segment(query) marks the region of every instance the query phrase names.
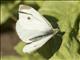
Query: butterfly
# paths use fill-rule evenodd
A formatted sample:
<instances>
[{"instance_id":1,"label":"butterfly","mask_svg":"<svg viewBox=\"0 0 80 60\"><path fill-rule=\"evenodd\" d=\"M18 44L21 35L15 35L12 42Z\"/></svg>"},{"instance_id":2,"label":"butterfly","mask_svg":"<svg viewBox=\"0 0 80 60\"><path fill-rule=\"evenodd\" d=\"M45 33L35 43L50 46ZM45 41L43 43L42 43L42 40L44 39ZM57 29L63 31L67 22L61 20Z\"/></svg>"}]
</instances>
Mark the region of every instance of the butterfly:
<instances>
[{"instance_id":1,"label":"butterfly","mask_svg":"<svg viewBox=\"0 0 80 60\"><path fill-rule=\"evenodd\" d=\"M20 5L19 8L19 18L16 24L16 31L19 37L22 41L26 43L26 44L23 48L23 52L26 53L31 53L37 50L41 47L49 40L60 30L56 28L56 29L53 28L49 21L38 12L33 8L29 6L24 5Z\"/></svg>"}]
</instances>

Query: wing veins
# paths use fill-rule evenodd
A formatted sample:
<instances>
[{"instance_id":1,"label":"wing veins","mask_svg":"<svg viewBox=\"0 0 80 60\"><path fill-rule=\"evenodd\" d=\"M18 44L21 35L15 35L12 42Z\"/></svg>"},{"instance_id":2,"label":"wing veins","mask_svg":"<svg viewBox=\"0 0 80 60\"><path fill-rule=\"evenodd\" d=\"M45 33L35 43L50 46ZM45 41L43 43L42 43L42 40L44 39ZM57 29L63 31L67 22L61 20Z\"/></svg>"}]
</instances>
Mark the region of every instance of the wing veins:
<instances>
[{"instance_id":1,"label":"wing veins","mask_svg":"<svg viewBox=\"0 0 80 60\"><path fill-rule=\"evenodd\" d=\"M34 42L41 39L42 38L47 36L53 34L53 31L52 30L47 32L43 35L42 35L35 37L28 39L31 40L33 42Z\"/></svg>"}]
</instances>

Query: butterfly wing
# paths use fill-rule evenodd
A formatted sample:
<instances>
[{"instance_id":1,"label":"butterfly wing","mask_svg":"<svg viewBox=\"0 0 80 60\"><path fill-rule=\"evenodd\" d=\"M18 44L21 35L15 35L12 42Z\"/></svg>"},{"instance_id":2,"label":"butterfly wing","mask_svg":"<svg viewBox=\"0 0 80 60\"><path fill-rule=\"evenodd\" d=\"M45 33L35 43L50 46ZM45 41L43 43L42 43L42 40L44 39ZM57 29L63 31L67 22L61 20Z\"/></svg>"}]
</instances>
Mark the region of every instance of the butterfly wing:
<instances>
[{"instance_id":1,"label":"butterfly wing","mask_svg":"<svg viewBox=\"0 0 80 60\"><path fill-rule=\"evenodd\" d=\"M38 49L46 43L53 35L47 35L49 36L45 36L39 39L38 41L34 42L31 43L24 46L23 51L25 53L29 53L29 54L33 52ZM38 38L39 38L39 37L38 36Z\"/></svg>"},{"instance_id":2,"label":"butterfly wing","mask_svg":"<svg viewBox=\"0 0 80 60\"><path fill-rule=\"evenodd\" d=\"M42 35L47 34L45 33L51 30L52 30L52 26L51 28L49 25L37 11L31 7L26 7L28 6L21 5L19 9L19 19L16 24L16 30L21 39L22 40L27 43L33 42L29 40L31 39L29 38L31 38Z\"/></svg>"}]
</instances>

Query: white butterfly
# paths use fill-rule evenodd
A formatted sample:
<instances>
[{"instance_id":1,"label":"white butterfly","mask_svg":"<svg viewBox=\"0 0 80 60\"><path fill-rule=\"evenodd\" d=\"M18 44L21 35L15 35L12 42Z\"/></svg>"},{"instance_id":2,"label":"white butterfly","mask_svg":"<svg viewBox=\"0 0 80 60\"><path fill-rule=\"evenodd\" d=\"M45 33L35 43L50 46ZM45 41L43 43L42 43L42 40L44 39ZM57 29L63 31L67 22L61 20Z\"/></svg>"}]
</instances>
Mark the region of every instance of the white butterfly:
<instances>
[{"instance_id":1,"label":"white butterfly","mask_svg":"<svg viewBox=\"0 0 80 60\"><path fill-rule=\"evenodd\" d=\"M53 29L53 28L49 22L48 23L47 19L40 15L39 12L36 11L36 10L29 6L21 5L20 4L19 11L19 19L16 24L16 29L18 36L19 34L20 39L26 43L28 43L24 46L23 51L25 53L31 53L35 51L45 44L48 40L56 34L59 30L60 29Z\"/></svg>"}]
</instances>

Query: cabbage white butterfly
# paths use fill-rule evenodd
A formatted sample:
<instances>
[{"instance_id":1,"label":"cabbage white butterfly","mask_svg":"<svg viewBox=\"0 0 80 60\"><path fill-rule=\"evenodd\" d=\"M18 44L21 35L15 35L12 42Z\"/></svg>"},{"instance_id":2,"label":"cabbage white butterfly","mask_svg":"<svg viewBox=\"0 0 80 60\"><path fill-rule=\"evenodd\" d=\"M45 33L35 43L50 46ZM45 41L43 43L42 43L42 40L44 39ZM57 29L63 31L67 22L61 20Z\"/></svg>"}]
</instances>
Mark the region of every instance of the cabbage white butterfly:
<instances>
[{"instance_id":1,"label":"cabbage white butterfly","mask_svg":"<svg viewBox=\"0 0 80 60\"><path fill-rule=\"evenodd\" d=\"M53 29L53 28L49 22L48 23L47 19L40 15L39 12L38 12L33 8L29 6L21 5L19 7L19 19L16 24L16 29L17 33L22 41L26 43L26 44L23 49L23 52L26 53L31 53L35 51L45 44L48 40L56 34L59 30L60 29Z\"/></svg>"}]
</instances>

